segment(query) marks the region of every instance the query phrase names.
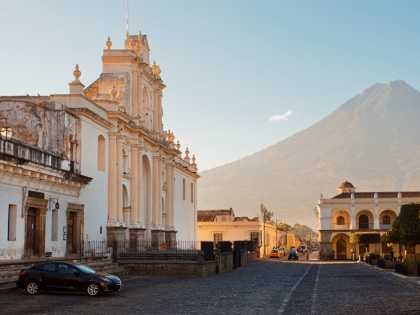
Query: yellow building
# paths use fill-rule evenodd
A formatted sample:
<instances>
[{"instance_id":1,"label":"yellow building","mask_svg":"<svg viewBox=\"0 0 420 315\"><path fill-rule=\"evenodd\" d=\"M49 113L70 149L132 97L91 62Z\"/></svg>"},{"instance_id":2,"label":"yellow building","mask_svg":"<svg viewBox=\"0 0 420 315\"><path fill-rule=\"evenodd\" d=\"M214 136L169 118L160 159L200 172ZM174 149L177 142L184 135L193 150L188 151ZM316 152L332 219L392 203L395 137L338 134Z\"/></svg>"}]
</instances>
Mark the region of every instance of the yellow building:
<instances>
[{"instance_id":1,"label":"yellow building","mask_svg":"<svg viewBox=\"0 0 420 315\"><path fill-rule=\"evenodd\" d=\"M223 209L219 210L199 210L197 220L197 239L200 241L212 241L216 242L221 241L232 241L254 240L257 244L259 257L269 256L272 248L278 246L278 236L276 232L276 227L274 223L270 222L263 223L261 219L257 217L252 218L246 217L235 217L233 209Z\"/></svg>"}]
</instances>

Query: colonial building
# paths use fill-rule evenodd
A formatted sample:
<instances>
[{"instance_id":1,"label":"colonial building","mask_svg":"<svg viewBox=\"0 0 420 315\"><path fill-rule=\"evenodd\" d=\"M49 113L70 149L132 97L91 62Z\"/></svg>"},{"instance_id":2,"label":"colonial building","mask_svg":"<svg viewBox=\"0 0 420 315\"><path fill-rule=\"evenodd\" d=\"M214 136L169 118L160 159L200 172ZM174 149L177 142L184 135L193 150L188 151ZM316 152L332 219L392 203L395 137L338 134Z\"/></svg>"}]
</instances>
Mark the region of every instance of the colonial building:
<instances>
[{"instance_id":1,"label":"colonial building","mask_svg":"<svg viewBox=\"0 0 420 315\"><path fill-rule=\"evenodd\" d=\"M251 218L247 217L236 217L234 213L233 209L222 209L220 210L199 210L197 218L198 235L197 238L200 241L212 241L216 242L221 241L233 241L253 240L257 243L259 257L268 256L271 252L271 248L278 246L276 227L274 223L270 222L263 223L258 217Z\"/></svg>"},{"instance_id":2,"label":"colonial building","mask_svg":"<svg viewBox=\"0 0 420 315\"><path fill-rule=\"evenodd\" d=\"M381 243L380 238L383 234L390 230L395 219L400 212L400 208L403 204L416 203L420 203L420 192L356 192L356 188L349 181L345 181L337 188L338 194L331 198L324 198L321 194L321 198L316 208L319 221L320 241L320 259L351 259L371 253L381 254L393 251L393 248Z\"/></svg>"},{"instance_id":3,"label":"colonial building","mask_svg":"<svg viewBox=\"0 0 420 315\"><path fill-rule=\"evenodd\" d=\"M196 188L198 176L195 156L186 147L184 155L172 131L164 130L162 119L163 115L162 97L165 86L161 78L161 69L154 63L150 65L150 52L147 36L140 34L126 36L124 49L113 49L111 39L107 41L102 57L103 69L98 79L86 88L80 81L81 72L77 65L74 71L74 80L69 82L69 94L42 96L17 96L0 98L0 238L0 258L18 258L26 256L43 256L49 252L54 256L62 256L77 253L83 240L108 240L110 244L115 240L130 240L133 245L144 239L150 239L156 244L177 239L196 240Z\"/></svg>"}]
</instances>

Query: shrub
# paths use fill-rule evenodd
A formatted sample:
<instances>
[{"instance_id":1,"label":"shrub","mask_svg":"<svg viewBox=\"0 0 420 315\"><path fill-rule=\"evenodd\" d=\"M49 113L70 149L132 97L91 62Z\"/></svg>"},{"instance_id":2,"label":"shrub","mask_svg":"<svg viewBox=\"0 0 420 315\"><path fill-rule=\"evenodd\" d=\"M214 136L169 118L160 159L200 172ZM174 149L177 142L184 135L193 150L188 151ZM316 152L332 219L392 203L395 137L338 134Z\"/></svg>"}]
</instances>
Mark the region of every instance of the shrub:
<instances>
[{"instance_id":1,"label":"shrub","mask_svg":"<svg viewBox=\"0 0 420 315\"><path fill-rule=\"evenodd\" d=\"M385 259L383 258L379 258L378 261L377 265L379 266L377 267L384 268L385 268Z\"/></svg>"},{"instance_id":2,"label":"shrub","mask_svg":"<svg viewBox=\"0 0 420 315\"><path fill-rule=\"evenodd\" d=\"M395 265L395 271L398 273L406 275L408 274L407 270L407 266L403 263L401 262L397 262Z\"/></svg>"}]
</instances>

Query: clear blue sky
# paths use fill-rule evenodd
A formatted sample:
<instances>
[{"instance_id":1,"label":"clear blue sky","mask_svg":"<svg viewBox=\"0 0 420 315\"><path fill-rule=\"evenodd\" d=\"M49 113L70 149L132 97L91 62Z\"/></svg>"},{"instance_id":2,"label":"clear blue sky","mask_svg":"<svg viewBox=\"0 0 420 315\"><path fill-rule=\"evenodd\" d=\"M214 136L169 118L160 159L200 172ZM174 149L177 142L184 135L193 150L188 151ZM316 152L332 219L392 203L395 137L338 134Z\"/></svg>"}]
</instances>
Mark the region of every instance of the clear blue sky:
<instances>
[{"instance_id":1,"label":"clear blue sky","mask_svg":"<svg viewBox=\"0 0 420 315\"><path fill-rule=\"evenodd\" d=\"M283 139L319 120L349 98L376 82L403 79L416 88L420 87L420 1L329 1L165 0L129 0L131 32L141 31L148 34L153 57L161 66L167 87L164 99L165 122L198 156L200 169L207 169L242 157ZM0 95L65 93L75 63L80 63L83 81L87 86L100 74L102 49L108 34L112 37L115 47L122 46L125 31L124 18L124 1L75 0L71 1L35 0L0 0Z\"/></svg>"}]
</instances>

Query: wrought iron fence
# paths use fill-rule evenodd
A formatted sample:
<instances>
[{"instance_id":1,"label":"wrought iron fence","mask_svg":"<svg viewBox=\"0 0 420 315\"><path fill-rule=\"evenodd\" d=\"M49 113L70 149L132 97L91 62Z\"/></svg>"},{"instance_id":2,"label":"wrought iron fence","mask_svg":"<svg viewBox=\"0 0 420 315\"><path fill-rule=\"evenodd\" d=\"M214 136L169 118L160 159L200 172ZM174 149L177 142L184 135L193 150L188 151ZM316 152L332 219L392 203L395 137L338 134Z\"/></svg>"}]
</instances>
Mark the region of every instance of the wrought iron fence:
<instances>
[{"instance_id":1,"label":"wrought iron fence","mask_svg":"<svg viewBox=\"0 0 420 315\"><path fill-rule=\"evenodd\" d=\"M80 256L85 258L96 257L111 257L112 253L112 248L108 246L107 241L103 240L87 240L89 241L84 241L82 242L82 246L80 248Z\"/></svg>"},{"instance_id":2,"label":"wrought iron fence","mask_svg":"<svg viewBox=\"0 0 420 315\"><path fill-rule=\"evenodd\" d=\"M131 258L153 260L197 260L202 257L202 253L200 249L199 242L194 241L172 240L174 241L161 242L154 240L136 240L134 241L115 241L113 245L114 254L115 258Z\"/></svg>"}]
</instances>

